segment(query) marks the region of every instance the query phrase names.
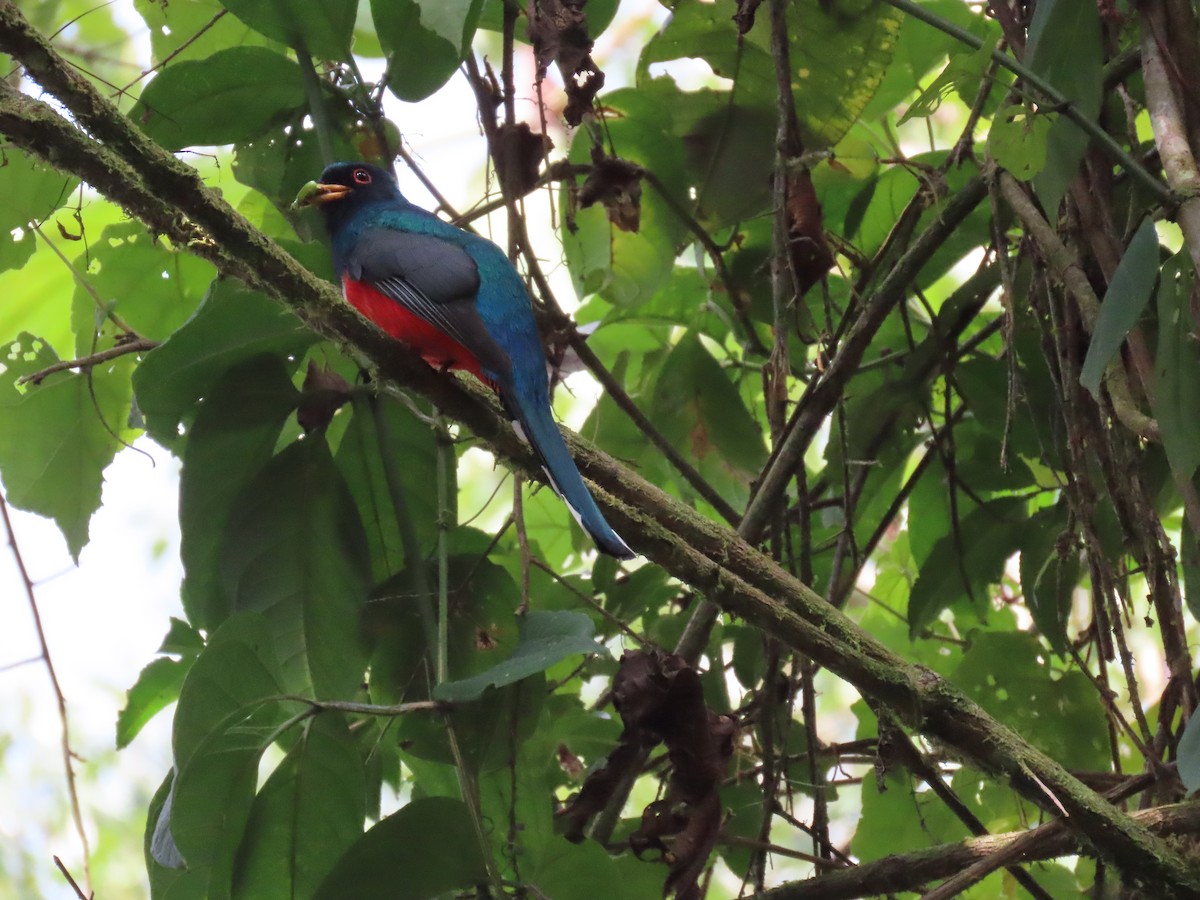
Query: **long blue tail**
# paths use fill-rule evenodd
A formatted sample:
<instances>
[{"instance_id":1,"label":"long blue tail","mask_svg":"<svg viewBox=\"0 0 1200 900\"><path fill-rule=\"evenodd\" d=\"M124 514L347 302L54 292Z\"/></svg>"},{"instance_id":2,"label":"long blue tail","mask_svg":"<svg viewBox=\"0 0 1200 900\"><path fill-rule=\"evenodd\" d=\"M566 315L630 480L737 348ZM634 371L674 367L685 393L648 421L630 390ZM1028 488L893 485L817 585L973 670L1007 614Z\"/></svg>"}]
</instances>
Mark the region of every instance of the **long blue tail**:
<instances>
[{"instance_id":1,"label":"long blue tail","mask_svg":"<svg viewBox=\"0 0 1200 900\"><path fill-rule=\"evenodd\" d=\"M535 398L522 403L510 396L506 401L510 411L517 419L557 493L562 497L582 527L592 538L601 551L619 559L630 559L636 555L607 522L584 483L552 415L547 399L540 402Z\"/></svg>"}]
</instances>

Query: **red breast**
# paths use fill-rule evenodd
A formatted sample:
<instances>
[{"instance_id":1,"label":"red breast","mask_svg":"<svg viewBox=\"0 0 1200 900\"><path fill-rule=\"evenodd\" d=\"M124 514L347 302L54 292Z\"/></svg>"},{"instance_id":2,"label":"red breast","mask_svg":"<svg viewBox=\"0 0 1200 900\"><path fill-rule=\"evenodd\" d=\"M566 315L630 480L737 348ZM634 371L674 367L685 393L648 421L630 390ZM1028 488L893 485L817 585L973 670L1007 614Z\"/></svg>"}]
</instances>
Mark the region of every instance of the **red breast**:
<instances>
[{"instance_id":1,"label":"red breast","mask_svg":"<svg viewBox=\"0 0 1200 900\"><path fill-rule=\"evenodd\" d=\"M473 354L457 341L407 309L401 304L384 295L365 283L354 281L347 276L343 278L344 296L359 312L389 334L416 350L430 366L443 370L464 368L485 383L490 383L482 374L480 364Z\"/></svg>"}]
</instances>

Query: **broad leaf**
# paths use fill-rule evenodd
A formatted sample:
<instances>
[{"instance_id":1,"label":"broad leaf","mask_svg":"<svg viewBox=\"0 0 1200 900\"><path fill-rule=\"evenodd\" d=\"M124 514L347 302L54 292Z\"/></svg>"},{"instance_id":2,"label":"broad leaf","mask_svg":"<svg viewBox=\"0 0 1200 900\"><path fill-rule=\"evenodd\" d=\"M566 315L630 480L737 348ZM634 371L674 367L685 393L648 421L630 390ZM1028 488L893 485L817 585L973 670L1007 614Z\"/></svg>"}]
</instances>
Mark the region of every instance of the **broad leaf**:
<instances>
[{"instance_id":1,"label":"broad leaf","mask_svg":"<svg viewBox=\"0 0 1200 900\"><path fill-rule=\"evenodd\" d=\"M1080 383L1098 398L1103 373L1118 351L1126 336L1140 318L1153 290L1159 267L1159 245L1153 220L1146 218L1138 229L1114 273L1104 297L1080 375Z\"/></svg>"},{"instance_id":2,"label":"broad leaf","mask_svg":"<svg viewBox=\"0 0 1200 900\"><path fill-rule=\"evenodd\" d=\"M294 358L317 339L293 314L267 298L228 281L216 280L196 313L162 345L149 353L134 374L134 385L139 409L145 418L147 430L158 440L169 446L177 440L181 423L195 413L197 401L209 391L229 368L240 362L265 353Z\"/></svg>"},{"instance_id":3,"label":"broad leaf","mask_svg":"<svg viewBox=\"0 0 1200 900\"><path fill-rule=\"evenodd\" d=\"M469 701L479 698L490 687L502 687L547 669L565 658L578 654L608 654L607 648L595 641L593 624L585 614L573 612L531 611L520 619L517 645L511 657L480 674L460 681L444 682L436 687L432 695L437 699L453 702Z\"/></svg>"},{"instance_id":4,"label":"broad leaf","mask_svg":"<svg viewBox=\"0 0 1200 900\"><path fill-rule=\"evenodd\" d=\"M147 85L130 115L136 123L161 145L171 150L198 145L220 145L247 141L265 132L273 122L286 118L305 101L299 65L286 57L267 48L247 46L221 50L202 60L180 62L166 68ZM265 0L255 6L270 7L275 0ZM315 9L326 4L305 4Z\"/></svg>"},{"instance_id":5,"label":"broad leaf","mask_svg":"<svg viewBox=\"0 0 1200 900\"><path fill-rule=\"evenodd\" d=\"M417 560L407 560L404 530L410 527L418 558L425 559L435 547L438 531L437 445L435 431L394 397L383 395L366 399L357 397L352 404L350 422L334 456L362 518L370 550L374 580L379 583ZM452 499L457 495L451 474L451 483L445 486L445 494Z\"/></svg>"},{"instance_id":6,"label":"broad leaf","mask_svg":"<svg viewBox=\"0 0 1200 900\"><path fill-rule=\"evenodd\" d=\"M1155 382L1153 411L1161 430L1163 445L1177 479L1189 481L1200 463L1200 353L1197 348L1195 335L1197 331L1193 299L1195 281L1192 264L1185 248L1164 266L1157 297L1158 343L1155 359Z\"/></svg>"},{"instance_id":7,"label":"broad leaf","mask_svg":"<svg viewBox=\"0 0 1200 900\"><path fill-rule=\"evenodd\" d=\"M1064 0L1046 0L1036 5L1025 50L1025 62L1032 70L1046 79L1087 118L1095 120L1099 114L1102 98L1104 52L1099 14L1095 4ZM1034 187L1042 204L1054 218L1060 202L1077 171L1089 140L1076 124L1059 114L1047 137L1048 149L1045 169L1034 179Z\"/></svg>"},{"instance_id":8,"label":"broad leaf","mask_svg":"<svg viewBox=\"0 0 1200 900\"><path fill-rule=\"evenodd\" d=\"M436 91L451 77L469 48L483 5L483 0L371 0L371 12L380 42L390 58L404 61L393 72L387 86L402 100L415 101L423 99Z\"/></svg>"},{"instance_id":9,"label":"broad leaf","mask_svg":"<svg viewBox=\"0 0 1200 900\"><path fill-rule=\"evenodd\" d=\"M326 713L305 723L296 744L275 770L256 796L238 853L233 896L250 900L286 900L312 896L344 851L361 836L366 812L364 763L345 721L335 713Z\"/></svg>"},{"instance_id":10,"label":"broad leaf","mask_svg":"<svg viewBox=\"0 0 1200 900\"><path fill-rule=\"evenodd\" d=\"M154 237L140 222L124 222L106 227L80 261L79 266L87 280L86 285L77 285L73 301L72 319L76 337L76 353L82 357L92 352L98 331L105 338L115 336L114 326L103 318L99 305L114 312L139 335L154 340L164 340L191 316L204 296L215 273L210 263Z\"/></svg>"},{"instance_id":11,"label":"broad leaf","mask_svg":"<svg viewBox=\"0 0 1200 900\"><path fill-rule=\"evenodd\" d=\"M282 682L289 691L327 699L348 700L355 694L367 663L359 619L370 588L365 536L353 502L321 436L316 435L294 442L263 467L238 494L217 563L224 589L234 611L251 610L262 613L280 663Z\"/></svg>"},{"instance_id":12,"label":"broad leaf","mask_svg":"<svg viewBox=\"0 0 1200 900\"><path fill-rule=\"evenodd\" d=\"M969 510L952 530L939 540L922 565L909 600L908 617L910 632L914 637L936 620L943 610L967 599L978 610L987 610L989 585L998 581L1006 560L1017 550L1025 527L1025 502L1003 498Z\"/></svg>"},{"instance_id":13,"label":"broad leaf","mask_svg":"<svg viewBox=\"0 0 1200 900\"><path fill-rule=\"evenodd\" d=\"M101 502L102 474L120 446L117 435L125 430L129 409L128 361L117 359L83 374L55 373L39 384L18 385L18 380L58 362L57 356L43 341L24 333L17 340L0 348L0 468L7 499L13 506L53 518L63 534L72 557L76 559L88 539L88 523Z\"/></svg>"},{"instance_id":14,"label":"broad leaf","mask_svg":"<svg viewBox=\"0 0 1200 900\"><path fill-rule=\"evenodd\" d=\"M116 724L116 745L119 750L128 746L146 724L161 710L178 699L183 682L191 667L192 659L176 660L160 656L144 667L135 683L127 693L126 703L119 713Z\"/></svg>"},{"instance_id":15,"label":"broad leaf","mask_svg":"<svg viewBox=\"0 0 1200 900\"><path fill-rule=\"evenodd\" d=\"M179 515L181 533L180 556L185 572L181 593L191 622L213 629L232 611L232 601L225 591L220 572L220 552L233 516L243 514L237 503L248 482L270 461L284 421L295 407L299 397L280 358L263 354L227 369L202 399L182 453L183 466L180 478Z\"/></svg>"},{"instance_id":16,"label":"broad leaf","mask_svg":"<svg viewBox=\"0 0 1200 900\"><path fill-rule=\"evenodd\" d=\"M1179 776L1189 794L1200 788L1200 715L1193 714L1189 719L1180 738L1177 750L1177 757Z\"/></svg>"},{"instance_id":17,"label":"broad leaf","mask_svg":"<svg viewBox=\"0 0 1200 900\"><path fill-rule=\"evenodd\" d=\"M348 59L357 8L357 0L322 0L315 2L308 0L222 0L222 4L241 20L264 35L299 51L301 45L311 54L335 60Z\"/></svg>"},{"instance_id":18,"label":"broad leaf","mask_svg":"<svg viewBox=\"0 0 1200 900\"><path fill-rule=\"evenodd\" d=\"M41 223L68 200L78 181L33 158L21 151L10 147L0 155L0 191L5 199L0 211L0 270L22 267L35 250L35 234L26 227L30 222ZM19 240L14 239L12 232L17 229L24 229Z\"/></svg>"},{"instance_id":19,"label":"broad leaf","mask_svg":"<svg viewBox=\"0 0 1200 900\"><path fill-rule=\"evenodd\" d=\"M185 896L228 896L232 885L234 856L250 811L261 754L266 750L288 711L277 699L282 692L270 641L259 616L245 615L230 619L214 634L186 677L175 716L173 742L176 773L168 804L161 809L155 831L156 858L163 863L175 855L187 869L173 880L172 890L186 891Z\"/></svg>"},{"instance_id":20,"label":"broad leaf","mask_svg":"<svg viewBox=\"0 0 1200 900\"><path fill-rule=\"evenodd\" d=\"M413 801L372 827L343 855L314 896L315 900L340 900L350 896L360 900L427 900L452 890L469 888L487 879L486 867L467 808L458 800L441 797L431 797Z\"/></svg>"}]
</instances>

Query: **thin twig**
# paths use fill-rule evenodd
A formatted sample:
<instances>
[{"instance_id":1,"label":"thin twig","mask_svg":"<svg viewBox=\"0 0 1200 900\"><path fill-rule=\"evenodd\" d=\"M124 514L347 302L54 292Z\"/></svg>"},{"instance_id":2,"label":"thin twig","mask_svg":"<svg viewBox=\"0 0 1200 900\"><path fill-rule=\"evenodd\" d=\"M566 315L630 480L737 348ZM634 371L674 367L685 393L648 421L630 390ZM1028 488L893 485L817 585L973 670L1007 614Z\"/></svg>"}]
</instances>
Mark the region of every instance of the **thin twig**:
<instances>
[{"instance_id":1,"label":"thin twig","mask_svg":"<svg viewBox=\"0 0 1200 900\"><path fill-rule=\"evenodd\" d=\"M85 894L73 877L65 865L57 855L53 855L53 859L58 869L66 879L80 900L92 900L93 894L89 893Z\"/></svg>"},{"instance_id":2,"label":"thin twig","mask_svg":"<svg viewBox=\"0 0 1200 900\"><path fill-rule=\"evenodd\" d=\"M82 845L85 879L89 892L92 886L89 843L83 821L73 765L74 753L71 749L67 705L49 650L35 594L34 583L30 576L19 548L4 495L0 493L0 515L4 522L9 545L13 554L28 602L40 648L40 657L44 662L55 696L61 727L60 744L73 820Z\"/></svg>"},{"instance_id":3,"label":"thin twig","mask_svg":"<svg viewBox=\"0 0 1200 900\"><path fill-rule=\"evenodd\" d=\"M17 380L18 384L31 383L35 385L39 384L48 376L54 373L70 369L84 369L126 355L148 351L158 347L160 342L140 337L136 337L130 340L119 343L113 347L81 358L60 361L36 372L21 377Z\"/></svg>"}]
</instances>

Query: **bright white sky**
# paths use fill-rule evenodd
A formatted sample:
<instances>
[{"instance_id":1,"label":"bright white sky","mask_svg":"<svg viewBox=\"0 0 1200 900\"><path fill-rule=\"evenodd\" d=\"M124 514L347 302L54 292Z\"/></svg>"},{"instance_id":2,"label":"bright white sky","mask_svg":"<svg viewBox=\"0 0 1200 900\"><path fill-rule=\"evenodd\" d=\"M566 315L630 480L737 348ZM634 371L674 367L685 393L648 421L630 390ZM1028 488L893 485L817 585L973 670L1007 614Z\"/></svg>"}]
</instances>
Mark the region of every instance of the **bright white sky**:
<instances>
[{"instance_id":1,"label":"bright white sky","mask_svg":"<svg viewBox=\"0 0 1200 900\"><path fill-rule=\"evenodd\" d=\"M148 439L136 444L144 453L122 451L106 472L102 508L91 521L91 539L76 568L56 527L50 521L11 509L17 544L33 579L48 644L68 706L80 793L92 852L121 858L105 865L106 879L94 886L102 900L144 896L146 891L139 839L148 800L170 766L170 711L160 714L127 750L115 752L115 721L126 691L156 652L172 615L182 616L177 592L182 573L176 515L178 462ZM14 666L40 653L27 598L11 550L0 545L0 898L23 881L31 864L38 897L73 898L75 894L53 868L52 855L58 855L82 884L82 850L66 808L59 718L46 669L38 660ZM471 90L458 75L437 96L421 104L402 104L389 97L389 116L398 123L425 170L453 203L464 209L480 197L484 161ZM627 81L634 61L626 47L641 47L642 40L622 40L665 18L665 11L651 0L626 1L616 23L597 47L596 58L609 74L609 89ZM150 57L145 27L129 0L117 0L118 16L138 37L142 59ZM415 178L401 170L401 188L417 203L431 203ZM569 278L563 270L555 273L556 288L571 296ZM560 148L566 143L560 132L553 137ZM113 821L133 824L122 828L109 827ZM526 56L525 75L533 76Z\"/></svg>"}]
</instances>

